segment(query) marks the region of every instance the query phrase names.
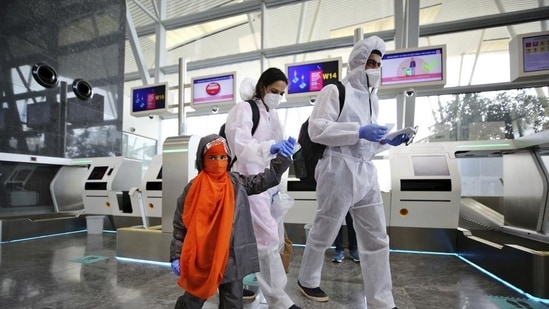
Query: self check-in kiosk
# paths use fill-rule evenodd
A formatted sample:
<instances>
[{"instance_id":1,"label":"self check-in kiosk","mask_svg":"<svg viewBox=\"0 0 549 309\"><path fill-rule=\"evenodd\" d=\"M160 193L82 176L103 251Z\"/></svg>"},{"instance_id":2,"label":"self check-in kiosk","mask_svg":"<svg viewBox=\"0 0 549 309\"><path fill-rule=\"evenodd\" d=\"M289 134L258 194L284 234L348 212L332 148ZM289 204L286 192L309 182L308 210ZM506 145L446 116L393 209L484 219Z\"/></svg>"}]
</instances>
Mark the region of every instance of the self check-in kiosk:
<instances>
[{"instance_id":1,"label":"self check-in kiosk","mask_svg":"<svg viewBox=\"0 0 549 309\"><path fill-rule=\"evenodd\" d=\"M155 155L150 163L145 176L142 181L141 190L146 217L155 217L162 218L162 191L163 187L162 174L162 155Z\"/></svg>"},{"instance_id":2,"label":"self check-in kiosk","mask_svg":"<svg viewBox=\"0 0 549 309\"><path fill-rule=\"evenodd\" d=\"M299 179L295 177L295 172L292 165L289 170L289 177L287 181L287 192L294 200L294 205L289 209L284 218L285 228L292 241L296 244L305 244L308 230L310 229L314 220L317 209L316 190L314 185L300 181ZM390 206L390 193L381 191L385 212L388 213ZM379 169L384 162L383 157L373 159L374 165ZM389 226L389 218L386 216L386 222ZM346 226L345 219L342 224ZM381 176L379 180L381 181Z\"/></svg>"},{"instance_id":3,"label":"self check-in kiosk","mask_svg":"<svg viewBox=\"0 0 549 309\"><path fill-rule=\"evenodd\" d=\"M160 183L162 187L162 195L160 207L161 215L161 227L145 229L134 227L121 228L117 229L117 257L165 262L169 261L169 247L172 239L173 225L173 220L177 199L189 181L198 174L195 166L196 154L200 137L193 135L191 136L177 136L167 138L163 145L162 156L153 160L147 172L148 181L143 180L145 184L145 190L141 193L150 197L147 202L158 203L157 198L152 189ZM136 242L141 244L135 247Z\"/></svg>"},{"instance_id":4,"label":"self check-in kiosk","mask_svg":"<svg viewBox=\"0 0 549 309\"><path fill-rule=\"evenodd\" d=\"M72 159L0 153L0 241L5 241L82 230L85 226L85 220L79 216L84 211L80 187L72 184L81 182L83 178L83 172L87 171L86 167L73 165Z\"/></svg>"},{"instance_id":5,"label":"self check-in kiosk","mask_svg":"<svg viewBox=\"0 0 549 309\"><path fill-rule=\"evenodd\" d=\"M132 187L137 187L141 182L142 161L121 157L101 157L99 158L92 158L87 174L83 182L82 196L86 214L92 214L122 216L141 216L141 210L132 207L129 196L129 192Z\"/></svg>"},{"instance_id":6,"label":"self check-in kiosk","mask_svg":"<svg viewBox=\"0 0 549 309\"><path fill-rule=\"evenodd\" d=\"M84 209L82 195L79 187L73 185L82 181L87 175L87 167L82 165L68 165L60 168L50 184L50 193L51 191L53 205L57 212L62 212L73 211L83 213Z\"/></svg>"},{"instance_id":7,"label":"self check-in kiosk","mask_svg":"<svg viewBox=\"0 0 549 309\"><path fill-rule=\"evenodd\" d=\"M149 164L141 185L140 187L135 187L131 188L129 194L131 203L133 209L139 209L142 217L142 224L144 228L151 228L149 221L149 217L162 218L162 155L155 155Z\"/></svg>"},{"instance_id":8,"label":"self check-in kiosk","mask_svg":"<svg viewBox=\"0 0 549 309\"><path fill-rule=\"evenodd\" d=\"M388 226L392 249L415 250L424 250L442 252L455 252L457 230L459 218L461 186L460 177L452 147L444 143L428 144L415 143L405 147L392 147L389 153L392 185L390 209L387 214L389 222Z\"/></svg>"}]
</instances>

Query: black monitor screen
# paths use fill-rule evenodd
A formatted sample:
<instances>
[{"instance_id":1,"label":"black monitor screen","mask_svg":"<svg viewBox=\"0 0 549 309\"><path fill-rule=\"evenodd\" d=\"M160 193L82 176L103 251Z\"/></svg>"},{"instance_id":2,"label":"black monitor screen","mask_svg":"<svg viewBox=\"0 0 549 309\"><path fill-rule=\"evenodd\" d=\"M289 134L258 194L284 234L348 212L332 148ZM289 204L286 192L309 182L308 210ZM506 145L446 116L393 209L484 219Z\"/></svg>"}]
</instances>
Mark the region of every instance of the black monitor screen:
<instances>
[{"instance_id":1,"label":"black monitor screen","mask_svg":"<svg viewBox=\"0 0 549 309\"><path fill-rule=\"evenodd\" d=\"M132 113L141 112L148 112L158 110L162 110L166 108L166 98L168 94L167 92L168 90L166 84L161 84L157 85L153 85L146 87L141 87L132 89Z\"/></svg>"},{"instance_id":2,"label":"black monitor screen","mask_svg":"<svg viewBox=\"0 0 549 309\"><path fill-rule=\"evenodd\" d=\"M88 180L101 180L104 176L108 168L108 166L97 166L99 167L94 167L88 178Z\"/></svg>"},{"instance_id":3,"label":"black monitor screen","mask_svg":"<svg viewBox=\"0 0 549 309\"><path fill-rule=\"evenodd\" d=\"M12 178L12 181L17 182L21 182L25 181L30 174L31 172L31 170L26 169L22 169L17 171Z\"/></svg>"},{"instance_id":4,"label":"black monitor screen","mask_svg":"<svg viewBox=\"0 0 549 309\"><path fill-rule=\"evenodd\" d=\"M4 109L0 109L0 130L3 130L5 127L5 114Z\"/></svg>"},{"instance_id":5,"label":"black monitor screen","mask_svg":"<svg viewBox=\"0 0 549 309\"><path fill-rule=\"evenodd\" d=\"M67 100L67 121L74 124L93 122L103 122L104 118L104 97L95 93L92 100L87 101L83 101L77 98L71 98Z\"/></svg>"},{"instance_id":6,"label":"black monitor screen","mask_svg":"<svg viewBox=\"0 0 549 309\"><path fill-rule=\"evenodd\" d=\"M318 92L325 86L328 84L335 84L339 80L340 68L340 59L333 59L331 60L327 60L309 63L295 64L287 65L286 72L289 80L288 91L288 95Z\"/></svg>"},{"instance_id":7,"label":"black monitor screen","mask_svg":"<svg viewBox=\"0 0 549 309\"><path fill-rule=\"evenodd\" d=\"M27 123L26 121L27 126L32 128L37 127L50 126L54 120L55 114L57 110L57 104L54 105L49 103L42 103L27 104Z\"/></svg>"}]
</instances>

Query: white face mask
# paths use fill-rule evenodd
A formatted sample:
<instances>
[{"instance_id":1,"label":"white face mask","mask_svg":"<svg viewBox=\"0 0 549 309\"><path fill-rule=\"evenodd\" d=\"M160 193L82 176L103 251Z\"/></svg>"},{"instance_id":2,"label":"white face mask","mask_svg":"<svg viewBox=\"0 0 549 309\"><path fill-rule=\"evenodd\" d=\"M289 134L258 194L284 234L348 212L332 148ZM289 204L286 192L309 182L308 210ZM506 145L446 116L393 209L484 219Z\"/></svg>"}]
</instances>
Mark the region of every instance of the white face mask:
<instances>
[{"instance_id":1,"label":"white face mask","mask_svg":"<svg viewBox=\"0 0 549 309\"><path fill-rule=\"evenodd\" d=\"M367 78L369 88L370 87L376 87L379 85L380 79L380 69L366 69L365 71Z\"/></svg>"},{"instance_id":2,"label":"white face mask","mask_svg":"<svg viewBox=\"0 0 549 309\"><path fill-rule=\"evenodd\" d=\"M273 109L277 107L280 103L282 99L282 96L278 94L270 93L268 93L264 96L263 101L269 109Z\"/></svg>"}]
</instances>

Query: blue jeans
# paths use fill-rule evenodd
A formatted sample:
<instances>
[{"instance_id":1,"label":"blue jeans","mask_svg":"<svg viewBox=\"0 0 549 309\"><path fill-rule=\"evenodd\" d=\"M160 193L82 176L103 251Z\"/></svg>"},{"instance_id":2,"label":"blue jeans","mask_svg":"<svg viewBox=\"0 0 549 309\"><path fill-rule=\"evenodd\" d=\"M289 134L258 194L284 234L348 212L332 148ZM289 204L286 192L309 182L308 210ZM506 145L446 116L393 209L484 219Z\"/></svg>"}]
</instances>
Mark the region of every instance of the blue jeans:
<instances>
[{"instance_id":1,"label":"blue jeans","mask_svg":"<svg viewBox=\"0 0 549 309\"><path fill-rule=\"evenodd\" d=\"M348 250L357 250L357 244L356 233L354 229L352 216L351 216L350 212L347 212L345 219L347 227L347 231L349 246ZM335 240L334 243L337 252L338 251L342 251L344 250L343 243L343 227L341 227Z\"/></svg>"}]
</instances>

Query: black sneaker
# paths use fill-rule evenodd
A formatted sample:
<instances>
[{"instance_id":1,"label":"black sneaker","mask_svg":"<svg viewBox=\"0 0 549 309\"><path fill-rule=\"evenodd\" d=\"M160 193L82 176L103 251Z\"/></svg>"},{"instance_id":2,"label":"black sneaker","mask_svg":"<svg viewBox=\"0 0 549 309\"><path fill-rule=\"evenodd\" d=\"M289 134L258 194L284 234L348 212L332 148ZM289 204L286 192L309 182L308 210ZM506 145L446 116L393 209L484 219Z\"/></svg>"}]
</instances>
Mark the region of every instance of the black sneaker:
<instances>
[{"instance_id":1,"label":"black sneaker","mask_svg":"<svg viewBox=\"0 0 549 309\"><path fill-rule=\"evenodd\" d=\"M243 289L243 301L250 302L251 302L255 301L256 297L256 293L254 291L246 289Z\"/></svg>"},{"instance_id":2,"label":"black sneaker","mask_svg":"<svg viewBox=\"0 0 549 309\"><path fill-rule=\"evenodd\" d=\"M320 302L325 302L329 300L329 298L327 295L320 287L312 288L303 287L298 280L298 286L303 295L312 300Z\"/></svg>"}]
</instances>

